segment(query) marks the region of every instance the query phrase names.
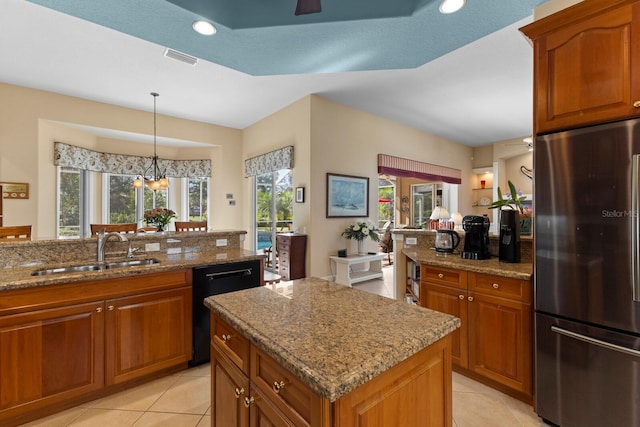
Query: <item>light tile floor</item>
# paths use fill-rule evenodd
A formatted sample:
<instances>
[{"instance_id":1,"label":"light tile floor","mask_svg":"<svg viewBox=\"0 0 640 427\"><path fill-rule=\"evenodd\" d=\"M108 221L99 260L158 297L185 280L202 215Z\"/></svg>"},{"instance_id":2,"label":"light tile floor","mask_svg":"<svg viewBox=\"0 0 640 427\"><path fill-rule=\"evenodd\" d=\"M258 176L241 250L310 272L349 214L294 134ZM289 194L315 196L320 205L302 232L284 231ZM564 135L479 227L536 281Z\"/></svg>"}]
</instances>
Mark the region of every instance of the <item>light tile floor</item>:
<instances>
[{"instance_id":1,"label":"light tile floor","mask_svg":"<svg viewBox=\"0 0 640 427\"><path fill-rule=\"evenodd\" d=\"M37 421L24 425L31 427L98 426L105 427L202 427L211 425L210 400L210 378L209 365L205 364L101 399L93 401ZM545 426L533 411L532 407L454 372L453 377L453 411L454 427L522 427ZM384 280L367 281L353 287L390 297L392 294L392 268L384 268Z\"/></svg>"}]
</instances>

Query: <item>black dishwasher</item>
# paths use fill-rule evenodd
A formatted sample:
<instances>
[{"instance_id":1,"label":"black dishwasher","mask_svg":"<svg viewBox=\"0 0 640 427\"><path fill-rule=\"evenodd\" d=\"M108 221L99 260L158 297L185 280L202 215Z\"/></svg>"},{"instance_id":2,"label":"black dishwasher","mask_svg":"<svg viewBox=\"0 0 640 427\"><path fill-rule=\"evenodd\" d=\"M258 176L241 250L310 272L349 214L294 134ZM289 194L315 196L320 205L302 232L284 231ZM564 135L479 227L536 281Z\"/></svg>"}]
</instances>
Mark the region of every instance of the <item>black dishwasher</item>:
<instances>
[{"instance_id":1,"label":"black dishwasher","mask_svg":"<svg viewBox=\"0 0 640 427\"><path fill-rule=\"evenodd\" d=\"M210 310L203 304L204 299L210 296L260 286L260 260L255 260L196 267L193 270L193 358L188 365L195 366L210 361Z\"/></svg>"}]
</instances>

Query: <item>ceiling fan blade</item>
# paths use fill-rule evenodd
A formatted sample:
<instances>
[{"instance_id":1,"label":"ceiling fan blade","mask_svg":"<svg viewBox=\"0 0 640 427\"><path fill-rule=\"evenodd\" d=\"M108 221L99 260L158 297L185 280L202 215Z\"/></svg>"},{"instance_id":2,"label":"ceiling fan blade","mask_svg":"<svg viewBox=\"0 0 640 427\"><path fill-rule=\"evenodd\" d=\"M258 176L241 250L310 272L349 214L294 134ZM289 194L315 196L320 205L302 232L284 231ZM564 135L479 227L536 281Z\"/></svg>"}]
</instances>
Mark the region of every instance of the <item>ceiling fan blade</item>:
<instances>
[{"instance_id":1,"label":"ceiling fan blade","mask_svg":"<svg viewBox=\"0 0 640 427\"><path fill-rule=\"evenodd\" d=\"M316 13L321 12L321 0L298 0L295 12L296 17L298 15Z\"/></svg>"}]
</instances>

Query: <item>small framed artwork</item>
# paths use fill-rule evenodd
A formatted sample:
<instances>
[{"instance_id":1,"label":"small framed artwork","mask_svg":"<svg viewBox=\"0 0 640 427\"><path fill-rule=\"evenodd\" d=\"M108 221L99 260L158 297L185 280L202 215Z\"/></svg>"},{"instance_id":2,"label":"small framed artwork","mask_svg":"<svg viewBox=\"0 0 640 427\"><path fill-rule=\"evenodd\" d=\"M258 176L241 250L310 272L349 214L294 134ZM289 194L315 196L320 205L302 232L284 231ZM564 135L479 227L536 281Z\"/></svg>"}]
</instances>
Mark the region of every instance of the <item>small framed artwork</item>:
<instances>
[{"instance_id":1,"label":"small framed artwork","mask_svg":"<svg viewBox=\"0 0 640 427\"><path fill-rule=\"evenodd\" d=\"M361 177L327 173L327 217L368 217L368 201L369 177Z\"/></svg>"},{"instance_id":2,"label":"small framed artwork","mask_svg":"<svg viewBox=\"0 0 640 427\"><path fill-rule=\"evenodd\" d=\"M304 192L305 188L303 187L296 187L295 192L295 202L298 203L304 203Z\"/></svg>"}]
</instances>

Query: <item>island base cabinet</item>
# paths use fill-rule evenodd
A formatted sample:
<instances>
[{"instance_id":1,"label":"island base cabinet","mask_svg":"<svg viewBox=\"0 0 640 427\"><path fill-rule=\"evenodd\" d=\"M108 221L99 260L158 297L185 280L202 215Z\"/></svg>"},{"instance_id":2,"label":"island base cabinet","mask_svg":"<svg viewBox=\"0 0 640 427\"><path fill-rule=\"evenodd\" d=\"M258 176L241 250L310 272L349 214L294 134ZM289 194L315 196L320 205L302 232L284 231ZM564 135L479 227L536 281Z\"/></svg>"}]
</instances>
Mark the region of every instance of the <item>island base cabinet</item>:
<instances>
[{"instance_id":1,"label":"island base cabinet","mask_svg":"<svg viewBox=\"0 0 640 427\"><path fill-rule=\"evenodd\" d=\"M249 395L249 379L233 363L228 361L226 357L222 356L215 346L211 345L211 409L212 413L211 420L211 425L218 427L247 427L249 424L249 412L243 399Z\"/></svg>"},{"instance_id":2,"label":"island base cabinet","mask_svg":"<svg viewBox=\"0 0 640 427\"><path fill-rule=\"evenodd\" d=\"M342 397L335 403L336 427L404 426L409 427L452 427L452 395L450 334L399 364Z\"/></svg>"},{"instance_id":3,"label":"island base cabinet","mask_svg":"<svg viewBox=\"0 0 640 427\"><path fill-rule=\"evenodd\" d=\"M18 425L31 418L29 414L55 404L101 389L104 385L103 359L104 355L104 303L84 303L65 307L33 311L21 314L0 317L0 425Z\"/></svg>"}]
</instances>

